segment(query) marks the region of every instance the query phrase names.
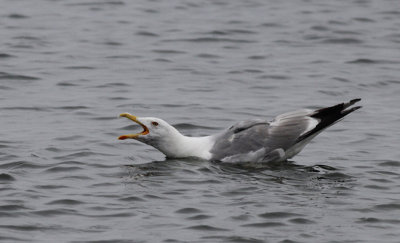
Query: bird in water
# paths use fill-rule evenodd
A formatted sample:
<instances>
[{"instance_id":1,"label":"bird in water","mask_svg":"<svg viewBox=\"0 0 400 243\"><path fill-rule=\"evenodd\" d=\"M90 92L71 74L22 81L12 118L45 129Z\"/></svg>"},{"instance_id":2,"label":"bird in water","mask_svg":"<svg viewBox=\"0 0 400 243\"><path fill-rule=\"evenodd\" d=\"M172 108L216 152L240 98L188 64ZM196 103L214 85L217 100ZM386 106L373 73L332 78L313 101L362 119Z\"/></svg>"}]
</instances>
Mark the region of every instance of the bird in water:
<instances>
[{"instance_id":1,"label":"bird in water","mask_svg":"<svg viewBox=\"0 0 400 243\"><path fill-rule=\"evenodd\" d=\"M119 137L120 140L133 139L152 146L164 154L169 158L182 158L193 157L206 160L228 162L277 162L284 161L291 158L297 154L317 135L328 127L339 121L347 115L362 107L360 106L350 107L362 99L354 99L348 102L339 104L333 106L314 110L304 109L286 113L276 116L274 120L270 121L259 119L248 120L239 122L228 128L214 135L199 137L191 137L183 135L175 128L162 119L151 117L137 117L127 113L123 113L119 116L125 117L140 125L144 130L139 133L123 135Z\"/></svg>"}]
</instances>

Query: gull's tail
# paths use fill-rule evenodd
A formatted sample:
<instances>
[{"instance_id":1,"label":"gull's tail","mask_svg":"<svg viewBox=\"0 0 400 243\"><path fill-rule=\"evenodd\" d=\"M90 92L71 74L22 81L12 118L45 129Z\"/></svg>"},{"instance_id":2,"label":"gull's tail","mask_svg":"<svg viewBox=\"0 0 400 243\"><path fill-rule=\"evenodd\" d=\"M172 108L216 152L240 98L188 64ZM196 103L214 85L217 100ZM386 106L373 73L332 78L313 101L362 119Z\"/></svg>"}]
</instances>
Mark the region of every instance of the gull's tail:
<instances>
[{"instance_id":1,"label":"gull's tail","mask_svg":"<svg viewBox=\"0 0 400 243\"><path fill-rule=\"evenodd\" d=\"M349 107L362 99L358 98L350 101L346 103L337 104L337 105L316 110L308 116L315 118L319 120L319 122L316 127L298 138L296 142L299 142L310 137L313 137L326 128L332 125L340 120L345 116L358 109L362 106L358 106L350 108Z\"/></svg>"}]
</instances>

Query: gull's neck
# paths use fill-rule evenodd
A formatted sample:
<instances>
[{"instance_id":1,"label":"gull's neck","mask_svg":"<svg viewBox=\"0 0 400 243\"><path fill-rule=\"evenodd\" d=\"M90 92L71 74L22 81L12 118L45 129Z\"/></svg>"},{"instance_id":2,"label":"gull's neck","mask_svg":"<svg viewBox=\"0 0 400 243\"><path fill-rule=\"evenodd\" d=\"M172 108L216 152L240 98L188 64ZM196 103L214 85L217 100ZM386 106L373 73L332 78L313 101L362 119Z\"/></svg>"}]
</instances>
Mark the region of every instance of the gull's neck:
<instances>
[{"instance_id":1,"label":"gull's neck","mask_svg":"<svg viewBox=\"0 0 400 243\"><path fill-rule=\"evenodd\" d=\"M212 136L198 137L190 137L182 135L179 131L175 130L171 135L156 146L154 146L158 149L168 157L170 158L174 158L195 157L208 160L211 159L211 155L210 151L213 145L213 141Z\"/></svg>"}]
</instances>

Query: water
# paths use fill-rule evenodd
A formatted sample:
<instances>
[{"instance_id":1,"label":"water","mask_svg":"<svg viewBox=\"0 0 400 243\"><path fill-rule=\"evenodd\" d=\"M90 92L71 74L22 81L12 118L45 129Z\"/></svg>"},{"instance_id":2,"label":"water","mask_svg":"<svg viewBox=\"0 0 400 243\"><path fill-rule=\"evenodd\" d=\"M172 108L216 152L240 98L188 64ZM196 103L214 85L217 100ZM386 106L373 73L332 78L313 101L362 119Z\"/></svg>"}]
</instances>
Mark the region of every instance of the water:
<instances>
[{"instance_id":1,"label":"water","mask_svg":"<svg viewBox=\"0 0 400 243\"><path fill-rule=\"evenodd\" d=\"M354 1L224 1L129 1L119 0L53 1L49 0L25 1L1 0L0 17L1 38L0 61L0 241L5 242L348 242L398 242L400 238L400 154L399 150L400 122L399 94L400 90L400 14L397 1L358 0ZM250 118L272 118L278 114L300 108L314 108L331 105L357 97L363 98L363 108L321 134L304 150L290 162L263 166L248 164L231 165L191 160L165 160L162 154L152 148L134 141L117 141L119 135L141 129L125 119L117 119L118 113L127 112L140 116L157 116L175 125L185 134L195 136L212 134L238 121Z\"/></svg>"}]
</instances>

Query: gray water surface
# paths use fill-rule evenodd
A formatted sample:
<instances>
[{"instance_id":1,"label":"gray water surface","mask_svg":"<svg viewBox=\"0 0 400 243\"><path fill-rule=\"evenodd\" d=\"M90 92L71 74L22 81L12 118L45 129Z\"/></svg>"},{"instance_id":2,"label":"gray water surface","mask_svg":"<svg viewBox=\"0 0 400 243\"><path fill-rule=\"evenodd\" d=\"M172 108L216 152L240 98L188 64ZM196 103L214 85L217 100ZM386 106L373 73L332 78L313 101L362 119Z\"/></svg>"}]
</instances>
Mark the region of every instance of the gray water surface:
<instances>
[{"instance_id":1,"label":"gray water surface","mask_svg":"<svg viewBox=\"0 0 400 243\"><path fill-rule=\"evenodd\" d=\"M0 242L287 242L399 242L400 236L400 105L400 14L398 0L316 1L264 1L260 0L240 1L199 1L57 0L0 0ZM215 133L241 120L252 118L271 118L281 113L301 108L316 108L331 105L361 96L363 108L321 134L297 156L287 163L262 165L247 163L233 165L185 159L167 160L155 149L135 141L118 141L117 136L141 130L129 120L117 118L120 113L129 112L138 116L156 116L170 122L186 135L197 136Z\"/></svg>"}]
</instances>

